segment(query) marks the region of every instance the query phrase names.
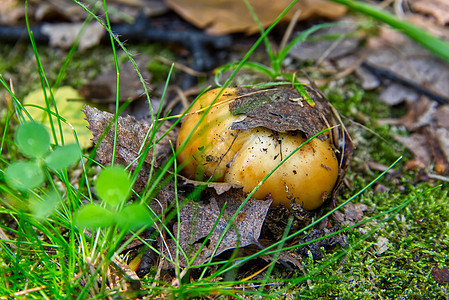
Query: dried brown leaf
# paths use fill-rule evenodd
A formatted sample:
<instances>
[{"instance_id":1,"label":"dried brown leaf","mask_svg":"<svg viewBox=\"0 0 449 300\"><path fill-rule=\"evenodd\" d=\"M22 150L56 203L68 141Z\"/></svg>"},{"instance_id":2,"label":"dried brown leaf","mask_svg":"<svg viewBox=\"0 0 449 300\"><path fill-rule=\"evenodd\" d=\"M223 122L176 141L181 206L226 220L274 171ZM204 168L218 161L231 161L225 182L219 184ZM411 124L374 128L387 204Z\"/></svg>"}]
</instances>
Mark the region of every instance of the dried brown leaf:
<instances>
[{"instance_id":1,"label":"dried brown leaf","mask_svg":"<svg viewBox=\"0 0 449 300\"><path fill-rule=\"evenodd\" d=\"M337 211L334 212L333 217L338 223L338 224L342 225L344 224L353 225L361 221L364 216L364 212L368 210L368 207L364 204L359 203L355 204L351 202L350 202L344 206L344 213Z\"/></svg>"},{"instance_id":2,"label":"dried brown leaf","mask_svg":"<svg viewBox=\"0 0 449 300\"><path fill-rule=\"evenodd\" d=\"M247 93L244 89L238 94L242 95L229 104L230 111L234 115L241 114L245 114L246 118L233 124L231 129L246 129L258 127L264 127L278 132L299 131L309 138L326 128L335 124L332 111L327 101L318 91L307 86L303 86L316 105L310 106L295 88L277 88ZM325 140L326 136L320 134L319 138Z\"/></svg>"},{"instance_id":3,"label":"dried brown leaf","mask_svg":"<svg viewBox=\"0 0 449 300\"><path fill-rule=\"evenodd\" d=\"M83 26L83 23L67 23L63 24L46 24L42 25L42 32L49 37L51 47L59 47L65 49L69 49L77 37ZM102 25L96 22L87 25L87 26L79 41L78 48L81 52L85 50L99 44L105 33L105 30Z\"/></svg>"},{"instance_id":4,"label":"dried brown leaf","mask_svg":"<svg viewBox=\"0 0 449 300\"><path fill-rule=\"evenodd\" d=\"M430 164L431 160L431 154L428 148L427 139L425 135L416 133L407 137L403 136L394 136L394 139L401 143L413 153L414 159L420 162L425 166Z\"/></svg>"},{"instance_id":5,"label":"dried brown leaf","mask_svg":"<svg viewBox=\"0 0 449 300\"><path fill-rule=\"evenodd\" d=\"M152 145L148 145L147 135L153 129L150 123L143 121L138 121L132 116L118 117L118 123L116 147L116 163L126 166L131 165L133 169L137 164L140 154L143 152L144 146L150 146L151 148L145 160L146 164L140 173L138 179L143 185L146 183L151 163L155 167L160 166L172 153L170 141L174 142L176 139L176 132L172 130L159 142ZM90 125L89 128L93 135L93 142L97 143L113 118L113 114L90 107L86 105L83 110ZM111 164L114 144L114 126L112 125L100 144L96 153L99 159L104 165ZM170 126L164 122L156 133L154 140L156 142L166 133Z\"/></svg>"},{"instance_id":6,"label":"dried brown leaf","mask_svg":"<svg viewBox=\"0 0 449 300\"><path fill-rule=\"evenodd\" d=\"M195 187L199 186L203 186L205 185L209 188L213 188L217 194L218 195L220 195L232 189L242 188L241 187L241 186L236 184L232 184L225 182L207 182L192 180L178 174L178 176L183 183L187 185L191 185Z\"/></svg>"},{"instance_id":7,"label":"dried brown leaf","mask_svg":"<svg viewBox=\"0 0 449 300\"><path fill-rule=\"evenodd\" d=\"M399 124L406 126L409 131L413 131L427 125L432 124L434 120L433 116L437 108L437 104L424 97L419 101L413 102L407 102L407 113L403 117L399 119Z\"/></svg>"},{"instance_id":8,"label":"dried brown leaf","mask_svg":"<svg viewBox=\"0 0 449 300\"><path fill-rule=\"evenodd\" d=\"M109 283L109 289L117 289L124 292L133 293L139 291L141 287L141 282L137 275L121 258L117 256L111 261L111 265L107 270L107 276Z\"/></svg>"},{"instance_id":9,"label":"dried brown leaf","mask_svg":"<svg viewBox=\"0 0 449 300\"><path fill-rule=\"evenodd\" d=\"M433 16L439 25L443 25L443 26L449 22L449 1L445 0L415 0L410 3L411 8L420 13Z\"/></svg>"},{"instance_id":10,"label":"dried brown leaf","mask_svg":"<svg viewBox=\"0 0 449 300\"><path fill-rule=\"evenodd\" d=\"M20 5L20 1L16 0L3 0L1 5L0 6L0 24L9 25L9 26L16 25L16 23L20 20L24 18L25 14L25 10L24 6Z\"/></svg>"},{"instance_id":11,"label":"dried brown leaf","mask_svg":"<svg viewBox=\"0 0 449 300\"><path fill-rule=\"evenodd\" d=\"M449 105L445 105L443 106L439 106L437 110L434 112L433 116L438 127L443 128L449 130Z\"/></svg>"},{"instance_id":12,"label":"dried brown leaf","mask_svg":"<svg viewBox=\"0 0 449 300\"><path fill-rule=\"evenodd\" d=\"M289 55L299 60L305 61L306 60L316 60L325 58L328 59L335 59L347 55L357 49L362 38L353 34L357 29L356 24L348 24L355 21L351 18L346 18L340 21L343 22L341 25L329 27L318 30L311 35L313 39L310 41L305 41L297 44L289 51ZM329 36L337 36L333 39L329 39Z\"/></svg>"},{"instance_id":13,"label":"dried brown leaf","mask_svg":"<svg viewBox=\"0 0 449 300\"><path fill-rule=\"evenodd\" d=\"M189 22L200 28L205 28L208 33L217 35L238 32L244 32L251 34L258 32L259 28L243 1L239 0L220 1L198 0L164 0L169 6ZM300 0L289 12L283 20L289 20L297 10L301 10L300 20L311 18L317 16L325 17L333 19L341 17L347 10L344 6L327 1L321 0ZM290 3L290 0L272 1L268 0L249 1L264 28L269 26Z\"/></svg>"},{"instance_id":14,"label":"dried brown leaf","mask_svg":"<svg viewBox=\"0 0 449 300\"><path fill-rule=\"evenodd\" d=\"M314 230L308 235L300 240L299 243L304 243L312 241L320 238L325 237L326 238L311 243L298 248L297 253L305 257L310 250L314 260L321 260L322 258L321 247L329 248L339 244L343 247L347 247L347 239L344 233L339 233L332 236L327 236L339 230L339 226L334 226L330 228L326 228L319 230Z\"/></svg>"},{"instance_id":15,"label":"dried brown leaf","mask_svg":"<svg viewBox=\"0 0 449 300\"><path fill-rule=\"evenodd\" d=\"M447 284L449 281L449 269L445 266L441 269L436 266L434 266L431 272L431 274L435 281L440 284Z\"/></svg>"},{"instance_id":16,"label":"dried brown leaf","mask_svg":"<svg viewBox=\"0 0 449 300\"><path fill-rule=\"evenodd\" d=\"M389 29L382 29L378 37L373 37L368 40L369 49L370 53L366 60L368 64L374 67L388 72L417 86L421 86L437 95L443 96L449 94L449 85L447 85L449 78L449 66L446 62L442 60L404 36L393 30ZM385 102L390 105L396 105L404 101L416 101L419 97L419 93L401 84L393 82L384 82L383 89L379 97ZM362 81L362 85L374 88L380 86L382 82L379 78L373 77L372 73L362 67L356 70Z\"/></svg>"},{"instance_id":17,"label":"dried brown leaf","mask_svg":"<svg viewBox=\"0 0 449 300\"><path fill-rule=\"evenodd\" d=\"M279 263L290 269L291 269L291 265L292 266L304 272L304 268L301 263L301 258L298 254L291 250L286 251L281 251L276 254L277 258L276 263ZM252 245L245 248L243 255L246 256L254 255L261 250L260 246L267 247L273 242L266 240L261 240L259 245ZM273 255L266 254L258 257L268 263L272 262L274 258Z\"/></svg>"},{"instance_id":18,"label":"dried brown leaf","mask_svg":"<svg viewBox=\"0 0 449 300\"><path fill-rule=\"evenodd\" d=\"M442 26L436 23L434 19L430 17L424 15L416 14L406 14L405 16L405 20L415 25L424 29L430 33L431 34L444 40L449 41L449 31L446 26Z\"/></svg>"},{"instance_id":19,"label":"dried brown leaf","mask_svg":"<svg viewBox=\"0 0 449 300\"><path fill-rule=\"evenodd\" d=\"M257 243L264 220L272 200L258 200L250 199L243 207L237 215L233 223L225 235L220 244L216 247L220 237L245 197L245 195L241 189L233 189L221 195L216 195L214 191L215 197L211 197L207 203L198 203L191 201L181 209L180 214L181 221L179 227L180 234L179 239L179 245L191 260L198 250L200 253L192 263L194 265L205 263L212 256L216 256L229 249L240 248ZM169 240L164 242L168 247L162 247L163 254L174 260L177 246L175 240ZM217 225L203 248L199 250L204 240L211 231L217 222ZM186 258L181 255L179 264L182 266L186 265ZM172 268L173 266L166 260L163 268ZM175 224L173 230L176 234L179 225ZM221 211L226 202L226 206L221 217L220 216Z\"/></svg>"},{"instance_id":20,"label":"dried brown leaf","mask_svg":"<svg viewBox=\"0 0 449 300\"><path fill-rule=\"evenodd\" d=\"M80 93L83 97L85 99L89 101L93 101L115 103L116 99L116 70L110 69L80 88ZM120 66L119 101L123 102L130 99L135 100L144 95L144 90L133 64L129 61ZM141 73L145 81L149 82L151 78L151 74L147 72L143 66L147 63L148 59L142 58L142 54L135 62L142 67L140 67ZM149 85L146 86L149 90Z\"/></svg>"},{"instance_id":21,"label":"dried brown leaf","mask_svg":"<svg viewBox=\"0 0 449 300\"><path fill-rule=\"evenodd\" d=\"M449 151L447 147L449 144L449 134L445 128L436 128L434 125L424 126L419 132L413 134L408 137L398 136L393 137L411 151L414 156L414 162L409 164L409 168L428 168L430 164L434 164L434 168L437 173L441 175L449 173Z\"/></svg>"}]
</instances>

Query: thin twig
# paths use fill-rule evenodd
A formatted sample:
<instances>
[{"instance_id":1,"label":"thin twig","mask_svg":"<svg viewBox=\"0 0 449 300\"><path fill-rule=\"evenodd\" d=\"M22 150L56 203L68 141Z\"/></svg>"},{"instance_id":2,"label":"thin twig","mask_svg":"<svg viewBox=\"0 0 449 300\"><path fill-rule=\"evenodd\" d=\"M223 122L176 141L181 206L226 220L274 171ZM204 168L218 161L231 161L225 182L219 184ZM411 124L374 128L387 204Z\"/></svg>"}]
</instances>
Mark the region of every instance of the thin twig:
<instances>
[{"instance_id":1,"label":"thin twig","mask_svg":"<svg viewBox=\"0 0 449 300\"><path fill-rule=\"evenodd\" d=\"M289 39L298 20L300 15L301 15L302 11L298 9L299 10L296 10L283 36L281 43L279 47L280 50L285 48L286 45Z\"/></svg>"}]
</instances>

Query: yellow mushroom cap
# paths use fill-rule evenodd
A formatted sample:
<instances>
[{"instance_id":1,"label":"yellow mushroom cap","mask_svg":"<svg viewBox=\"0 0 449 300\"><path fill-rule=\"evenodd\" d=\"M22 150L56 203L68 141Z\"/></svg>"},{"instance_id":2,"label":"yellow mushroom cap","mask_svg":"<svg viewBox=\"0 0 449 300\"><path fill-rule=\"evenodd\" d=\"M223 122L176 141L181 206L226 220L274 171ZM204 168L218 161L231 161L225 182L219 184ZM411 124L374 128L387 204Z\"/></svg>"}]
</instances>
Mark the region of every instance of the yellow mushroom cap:
<instances>
[{"instance_id":1,"label":"yellow mushroom cap","mask_svg":"<svg viewBox=\"0 0 449 300\"><path fill-rule=\"evenodd\" d=\"M242 185L245 192L251 192L280 162L307 140L298 132L281 133L262 127L238 130L231 130L231 124L245 119L245 114L233 116L229 110L229 102L238 96L236 88L226 88L206 115L177 157L180 164L186 164L181 173L190 178L200 180L207 179L211 177L216 180ZM339 169L338 163L333 146L329 138L322 140L315 138L300 149L281 165L256 191L252 198L263 199L270 195L273 200L273 205L283 204L289 208L293 199L305 209L311 210L319 207L331 193L337 180ZM178 136L177 147L181 146L218 94L221 89L214 89L201 96L192 107L184 119Z\"/></svg>"}]
</instances>

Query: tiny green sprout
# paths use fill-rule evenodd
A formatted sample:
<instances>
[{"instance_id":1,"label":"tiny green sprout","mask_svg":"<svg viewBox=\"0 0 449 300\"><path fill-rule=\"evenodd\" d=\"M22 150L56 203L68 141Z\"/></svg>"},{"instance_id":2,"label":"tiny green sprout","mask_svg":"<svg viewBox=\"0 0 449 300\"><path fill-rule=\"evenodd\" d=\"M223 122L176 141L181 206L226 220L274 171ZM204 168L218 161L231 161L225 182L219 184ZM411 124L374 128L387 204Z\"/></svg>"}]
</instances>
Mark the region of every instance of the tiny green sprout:
<instances>
[{"instance_id":1,"label":"tiny green sprout","mask_svg":"<svg viewBox=\"0 0 449 300\"><path fill-rule=\"evenodd\" d=\"M80 149L78 145L74 144L69 144L71 145L66 145L57 147L44 158L44 162L47 167L54 171L59 171L63 169L67 168L73 165L80 157Z\"/></svg>"},{"instance_id":2,"label":"tiny green sprout","mask_svg":"<svg viewBox=\"0 0 449 300\"><path fill-rule=\"evenodd\" d=\"M153 222L150 212L146 206L138 203L133 203L128 205L124 205L129 198L132 186L132 182L128 174L123 167L115 166L111 167L107 167L101 171L95 183L95 190L97 195L102 201L102 205L96 204L89 204L80 209L75 217L77 227L94 229L97 228L103 228L115 225L123 229L130 230L151 226Z\"/></svg>"},{"instance_id":3,"label":"tiny green sprout","mask_svg":"<svg viewBox=\"0 0 449 300\"><path fill-rule=\"evenodd\" d=\"M96 192L99 198L112 207L115 208L122 205L128 198L130 194L131 188L131 180L127 172L123 168L118 166L112 167L107 167L99 174L95 184Z\"/></svg>"},{"instance_id":4,"label":"tiny green sprout","mask_svg":"<svg viewBox=\"0 0 449 300\"><path fill-rule=\"evenodd\" d=\"M40 199L35 198L30 201L30 209L33 214L37 219L42 220L46 219L48 217L56 210L58 206L61 201L59 193L56 191L51 191L51 192L45 195Z\"/></svg>"},{"instance_id":5,"label":"tiny green sprout","mask_svg":"<svg viewBox=\"0 0 449 300\"><path fill-rule=\"evenodd\" d=\"M5 178L8 185L18 190L25 191L38 187L44 183L45 177L41 166L45 166L54 171L60 171L73 165L80 157L80 151L79 146L75 144L58 147L52 151L50 147L50 137L47 131L43 125L35 122L28 122L19 126L15 135L15 141L18 148L22 154L31 160L19 160L11 163L5 170Z\"/></svg>"},{"instance_id":6,"label":"tiny green sprout","mask_svg":"<svg viewBox=\"0 0 449 300\"><path fill-rule=\"evenodd\" d=\"M147 226L151 225L153 222L150 212L146 207L138 203L133 203L126 206L117 214L115 219L119 227L123 228L136 229Z\"/></svg>"},{"instance_id":7,"label":"tiny green sprout","mask_svg":"<svg viewBox=\"0 0 449 300\"><path fill-rule=\"evenodd\" d=\"M50 149L50 137L45 127L38 123L34 122L28 122L23 124L17 129L15 137L15 141L21 153L25 156L31 158L40 158L44 156Z\"/></svg>"},{"instance_id":8,"label":"tiny green sprout","mask_svg":"<svg viewBox=\"0 0 449 300\"><path fill-rule=\"evenodd\" d=\"M44 175L40 166L36 162L32 161L24 161L20 160L10 164L5 171L5 177L6 181L9 186L21 191L26 191L37 187L41 185L44 181Z\"/></svg>"},{"instance_id":9,"label":"tiny green sprout","mask_svg":"<svg viewBox=\"0 0 449 300\"><path fill-rule=\"evenodd\" d=\"M45 166L54 172L58 172L75 164L81 155L79 146L74 144L61 146L51 150L50 137L47 131L43 125L35 122L27 122L19 126L15 135L15 141L19 150L24 156L29 158L29 160L18 160L11 163L5 170L5 181L9 186L26 194L30 191L40 186L45 182L46 174L49 179L50 177ZM31 212L37 219L44 220L53 213L61 202L60 196L56 190L48 192L44 190L30 198L28 205Z\"/></svg>"},{"instance_id":10,"label":"tiny green sprout","mask_svg":"<svg viewBox=\"0 0 449 300\"><path fill-rule=\"evenodd\" d=\"M112 226L114 223L114 213L108 209L101 206L97 204L89 204L84 207L78 211L75 221L76 225L82 228L92 228L90 229L98 228L102 228Z\"/></svg>"}]
</instances>

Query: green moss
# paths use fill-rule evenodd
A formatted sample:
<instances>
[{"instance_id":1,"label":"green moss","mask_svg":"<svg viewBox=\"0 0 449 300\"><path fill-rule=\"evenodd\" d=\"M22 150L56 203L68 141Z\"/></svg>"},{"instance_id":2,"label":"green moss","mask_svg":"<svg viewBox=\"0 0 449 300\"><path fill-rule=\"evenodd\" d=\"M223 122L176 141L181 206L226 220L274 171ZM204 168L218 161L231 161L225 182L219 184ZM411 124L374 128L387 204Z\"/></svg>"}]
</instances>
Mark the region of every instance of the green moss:
<instances>
[{"instance_id":1,"label":"green moss","mask_svg":"<svg viewBox=\"0 0 449 300\"><path fill-rule=\"evenodd\" d=\"M315 262L309 257L303 260L303 264L307 272L312 274L308 284L304 283L297 287L297 298L331 299L329 298L349 299L446 299L449 286L437 284L430 274L434 266L447 266L449 262L447 255L449 251L449 208L447 204L447 187L416 199L396 215L392 215L390 220L381 220L374 222L370 222L348 233L348 243L356 248L352 248L331 251L325 255L323 261ZM376 207L374 214L382 212L412 198L418 193L430 187L429 183L420 183L414 187L413 191L407 194L385 193L374 194L366 193L361 197L360 202ZM388 249L384 252L378 250L376 244L380 238L387 238ZM377 225L381 225L379 229L367 239L363 240L367 232ZM336 263L325 266L343 253Z\"/></svg>"},{"instance_id":2,"label":"green moss","mask_svg":"<svg viewBox=\"0 0 449 300\"><path fill-rule=\"evenodd\" d=\"M430 274L433 267L449 266L449 209L448 196L449 188L447 183L440 188L415 199L396 214L390 214L369 222L347 232L349 247L343 250L339 246L326 252L322 261L313 261L311 257L303 259L302 263L310 279L295 286L296 298L332 299L446 299L449 292L449 285L439 285ZM412 157L401 145L394 141L393 136L407 134L403 129L391 126L379 126L376 121L382 118L393 117L400 117L402 112L383 104L374 93L369 93L362 90L354 79L348 78L325 89L331 103L346 117L345 122L354 139L355 151L347 177L354 188L343 187L338 202L343 202L365 186L381 172L367 169L366 162L371 161L388 166L401 155L405 155L403 162ZM411 199L439 183L416 182L416 173L402 170L402 162L394 168L402 172L393 178L382 177L378 182L387 188L388 192L374 193L371 188L352 201L365 204L369 207L365 214L365 218L377 216ZM384 252L378 250L378 243L385 241L389 248ZM302 278L303 273L298 271L297 276ZM377 229L370 236L370 230ZM354 118L359 124L354 123Z\"/></svg>"}]
</instances>

